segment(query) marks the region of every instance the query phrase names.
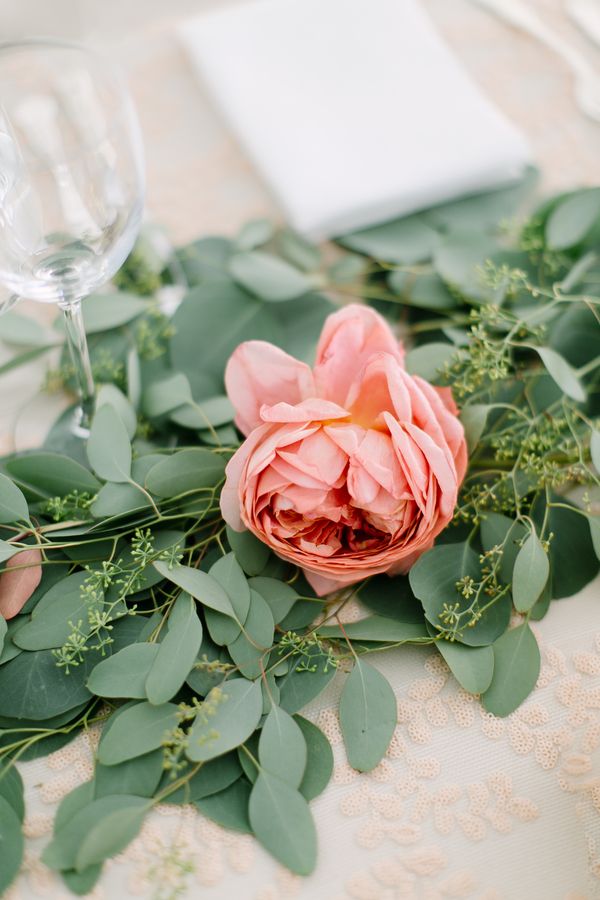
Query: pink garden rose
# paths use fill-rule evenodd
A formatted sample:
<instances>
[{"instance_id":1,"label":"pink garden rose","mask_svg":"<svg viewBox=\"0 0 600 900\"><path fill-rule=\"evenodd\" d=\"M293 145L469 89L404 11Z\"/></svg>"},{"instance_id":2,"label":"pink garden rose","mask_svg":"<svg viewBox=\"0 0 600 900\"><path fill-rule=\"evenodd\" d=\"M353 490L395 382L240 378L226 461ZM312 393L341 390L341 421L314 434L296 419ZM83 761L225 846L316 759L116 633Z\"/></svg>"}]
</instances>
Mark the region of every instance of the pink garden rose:
<instances>
[{"instance_id":1,"label":"pink garden rose","mask_svg":"<svg viewBox=\"0 0 600 900\"><path fill-rule=\"evenodd\" d=\"M324 324L313 369L265 341L250 341L240 345L229 360L225 378L227 392L236 410L236 425L248 437L229 462L220 504L225 521L236 531L250 530L280 557L300 567L319 596L378 573L404 574L451 520L468 460L464 435L449 388L434 387L420 377L408 375L403 365L403 351L383 318L366 306L350 305L330 316Z\"/></svg>"}]
</instances>

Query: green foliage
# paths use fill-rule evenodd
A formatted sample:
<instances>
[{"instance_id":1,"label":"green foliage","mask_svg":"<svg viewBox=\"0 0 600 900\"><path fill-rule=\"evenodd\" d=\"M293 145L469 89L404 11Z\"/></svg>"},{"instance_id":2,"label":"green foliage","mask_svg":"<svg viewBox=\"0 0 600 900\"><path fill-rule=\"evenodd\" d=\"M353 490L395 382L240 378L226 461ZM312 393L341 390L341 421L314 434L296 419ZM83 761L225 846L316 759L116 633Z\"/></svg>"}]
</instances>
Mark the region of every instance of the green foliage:
<instances>
[{"instance_id":1,"label":"green foliage","mask_svg":"<svg viewBox=\"0 0 600 900\"><path fill-rule=\"evenodd\" d=\"M171 610L168 621L168 630L152 663L145 685L148 698L152 704L159 705L171 699L180 690L193 666L202 642L202 626L196 611L196 605L192 597L183 592L178 597Z\"/></svg>"},{"instance_id":2,"label":"green foliage","mask_svg":"<svg viewBox=\"0 0 600 900\"><path fill-rule=\"evenodd\" d=\"M299 787L300 792L308 802L319 795L326 787L332 775L334 763L332 748L328 740L320 729L311 722L300 715L296 715L294 719L298 725L304 737L307 750L307 761L304 775Z\"/></svg>"},{"instance_id":3,"label":"green foliage","mask_svg":"<svg viewBox=\"0 0 600 900\"><path fill-rule=\"evenodd\" d=\"M88 689L97 696L107 698L121 698L146 699L146 681L155 661L161 645L148 643L135 643L127 646L112 656L102 661L94 667L87 682Z\"/></svg>"},{"instance_id":4,"label":"green foliage","mask_svg":"<svg viewBox=\"0 0 600 900\"><path fill-rule=\"evenodd\" d=\"M237 252L229 261L229 270L234 279L243 287L264 300L274 302L292 300L308 292L311 287L311 282L306 275L288 263L274 256L258 251Z\"/></svg>"},{"instance_id":5,"label":"green foliage","mask_svg":"<svg viewBox=\"0 0 600 900\"><path fill-rule=\"evenodd\" d=\"M0 845L2 849L0 856L0 892L4 893L18 873L23 859L24 841L21 829L21 822L13 807L8 802L4 796L0 795Z\"/></svg>"},{"instance_id":6,"label":"green foliage","mask_svg":"<svg viewBox=\"0 0 600 900\"><path fill-rule=\"evenodd\" d=\"M482 696L484 708L495 715L506 716L519 706L535 686L540 671L540 653L535 637L527 623L507 631L493 644L494 663L492 683Z\"/></svg>"},{"instance_id":7,"label":"green foliage","mask_svg":"<svg viewBox=\"0 0 600 900\"><path fill-rule=\"evenodd\" d=\"M550 569L548 557L536 533L533 530L523 543L516 557L512 578L513 584L512 591L515 608L520 612L528 612L538 600L548 580Z\"/></svg>"},{"instance_id":8,"label":"green foliage","mask_svg":"<svg viewBox=\"0 0 600 900\"><path fill-rule=\"evenodd\" d=\"M304 776L307 762L307 746L302 730L296 721L287 713L277 706L273 705L263 725L258 746L259 761L262 768L286 782L293 788L299 788Z\"/></svg>"},{"instance_id":9,"label":"green foliage","mask_svg":"<svg viewBox=\"0 0 600 900\"><path fill-rule=\"evenodd\" d=\"M474 694L482 694L489 688L492 679L494 668L494 654L492 646L470 647L466 645L441 638L437 640L435 646L442 656L459 684L467 691Z\"/></svg>"},{"instance_id":10,"label":"green foliage","mask_svg":"<svg viewBox=\"0 0 600 900\"><path fill-rule=\"evenodd\" d=\"M280 862L293 872L302 875L309 875L315 867L317 850L315 826L306 801L303 796L286 782L262 769L252 789L249 804L249 818L254 834L267 850Z\"/></svg>"},{"instance_id":11,"label":"green foliage","mask_svg":"<svg viewBox=\"0 0 600 900\"><path fill-rule=\"evenodd\" d=\"M167 457L151 468L146 477L146 488L157 496L163 498L167 498L207 488L213 488L220 482L224 472L224 461L210 451L202 449L184 450Z\"/></svg>"},{"instance_id":12,"label":"green foliage","mask_svg":"<svg viewBox=\"0 0 600 900\"><path fill-rule=\"evenodd\" d=\"M107 481L120 483L129 481L131 476L131 468L132 454L129 436L121 418L110 404L106 404L98 409L95 415L87 445L88 458L93 469L99 476Z\"/></svg>"},{"instance_id":13,"label":"green foliage","mask_svg":"<svg viewBox=\"0 0 600 900\"><path fill-rule=\"evenodd\" d=\"M200 762L212 759L241 745L255 730L262 714L262 695L259 683L240 678L228 680L224 685L213 689L198 709L189 737L189 741L186 752L189 759L194 762Z\"/></svg>"},{"instance_id":14,"label":"green foliage","mask_svg":"<svg viewBox=\"0 0 600 900\"><path fill-rule=\"evenodd\" d=\"M0 473L0 523L26 523L29 519L29 513L27 503L20 488L6 475Z\"/></svg>"},{"instance_id":15,"label":"green foliage","mask_svg":"<svg viewBox=\"0 0 600 900\"><path fill-rule=\"evenodd\" d=\"M173 703L165 703L159 706L155 706L148 702L141 702L121 709L111 719L103 731L98 748L98 761L104 765L110 766L141 756L160 747L169 731L178 723L177 708Z\"/></svg>"},{"instance_id":16,"label":"green foliage","mask_svg":"<svg viewBox=\"0 0 600 900\"><path fill-rule=\"evenodd\" d=\"M334 261L304 239L261 220L247 224L234 239L209 237L158 260L141 243L116 280L120 291L88 298L84 305L94 373L101 387L87 452L67 439L68 411L40 450L11 455L0 462L0 564L36 543L42 550L41 582L16 618L0 625L0 892L17 873L22 847L23 790L13 759L31 759L58 748L96 721L104 725L92 780L69 794L59 809L46 859L76 894L92 890L105 859L126 846L155 802L193 803L214 822L256 836L281 863L304 875L316 864L315 830L307 803L326 787L333 769L332 749L322 731L297 713L337 679L343 683L340 718L350 764L370 771L384 756L397 720L393 691L365 654L399 652L405 643L431 645L442 655L457 681L495 715L508 715L530 694L539 672L539 651L528 623L545 615L553 599L578 592L599 569L600 526L592 511L600 481L598 321L600 206L598 188L566 194L539 208L522 226L514 219L527 184L466 199L340 238L343 249ZM224 390L224 368L231 353L243 339L269 340L311 364L322 323L335 306L320 290L367 301L398 324L409 371L452 389L469 445L469 463L452 524L405 577L376 576L324 602L315 596L302 575L249 532L235 533L222 521L218 502L227 462L241 441ZM0 374L37 357L53 344L37 324L13 313L0 324L3 340L29 349L0 367ZM191 287L172 317L163 315L153 293L182 271ZM64 352L60 367L46 378L46 390L72 385L72 369ZM344 624L342 608L353 597L366 609L364 618ZM524 617L508 631L512 608ZM566 498L576 486L579 507Z\"/></svg>"},{"instance_id":17,"label":"green foliage","mask_svg":"<svg viewBox=\"0 0 600 900\"><path fill-rule=\"evenodd\" d=\"M350 765L361 771L370 771L381 761L388 747L394 732L397 720L396 700L393 690L383 675L371 665L357 657L351 673L345 682L340 701L340 723Z\"/></svg>"}]
</instances>

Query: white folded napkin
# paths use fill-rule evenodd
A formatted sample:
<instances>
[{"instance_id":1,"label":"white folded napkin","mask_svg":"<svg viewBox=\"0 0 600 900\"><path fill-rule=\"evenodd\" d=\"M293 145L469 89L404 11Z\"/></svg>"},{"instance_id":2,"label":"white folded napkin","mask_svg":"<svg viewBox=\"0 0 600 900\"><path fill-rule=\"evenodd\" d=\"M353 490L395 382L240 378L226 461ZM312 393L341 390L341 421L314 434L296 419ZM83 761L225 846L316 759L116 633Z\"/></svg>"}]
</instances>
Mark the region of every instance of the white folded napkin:
<instances>
[{"instance_id":1,"label":"white folded napkin","mask_svg":"<svg viewBox=\"0 0 600 900\"><path fill-rule=\"evenodd\" d=\"M252 0L184 22L179 32L192 60L293 227L312 238L335 236L467 194L504 185L520 176L531 157L526 142L512 124L491 105L438 36L416 0Z\"/></svg>"}]
</instances>

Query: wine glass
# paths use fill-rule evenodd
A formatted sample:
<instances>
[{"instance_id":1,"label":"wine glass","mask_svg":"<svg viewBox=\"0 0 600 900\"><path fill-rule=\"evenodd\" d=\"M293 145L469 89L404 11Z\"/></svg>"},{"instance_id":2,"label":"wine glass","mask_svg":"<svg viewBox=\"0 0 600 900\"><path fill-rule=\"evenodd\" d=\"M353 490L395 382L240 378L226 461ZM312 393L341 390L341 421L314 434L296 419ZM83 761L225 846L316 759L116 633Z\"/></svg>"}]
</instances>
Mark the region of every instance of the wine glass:
<instances>
[{"instance_id":1,"label":"wine glass","mask_svg":"<svg viewBox=\"0 0 600 900\"><path fill-rule=\"evenodd\" d=\"M72 427L74 435L87 437L94 408L94 385L81 308L82 299L108 281L120 267L134 245L142 217L144 186L143 148L137 119L128 91L113 67L95 53L77 45L57 41L31 40L0 44L0 281L14 294L44 303L56 303L62 310L79 396Z\"/></svg>"}]
</instances>

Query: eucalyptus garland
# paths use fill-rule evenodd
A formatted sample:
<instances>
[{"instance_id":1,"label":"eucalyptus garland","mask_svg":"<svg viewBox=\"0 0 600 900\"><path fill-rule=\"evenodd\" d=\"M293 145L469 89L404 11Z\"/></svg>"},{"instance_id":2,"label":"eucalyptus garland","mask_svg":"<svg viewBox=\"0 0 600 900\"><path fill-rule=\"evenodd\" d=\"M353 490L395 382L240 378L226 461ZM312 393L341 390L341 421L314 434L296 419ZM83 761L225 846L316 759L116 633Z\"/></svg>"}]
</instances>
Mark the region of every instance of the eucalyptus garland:
<instances>
[{"instance_id":1,"label":"eucalyptus garland","mask_svg":"<svg viewBox=\"0 0 600 900\"><path fill-rule=\"evenodd\" d=\"M334 763L326 736L301 712L336 676L341 683L340 722L349 763L364 772L381 762L397 725L394 691L373 662L381 652L401 653L403 644L424 645L440 653L459 683L495 715L506 716L528 697L539 675L540 655L531 623L545 616L553 600L579 592L598 572L600 521L594 512L600 478L600 188L555 196L526 217L518 211L531 185L527 183L351 234L323 250L264 220L248 223L235 238L206 237L159 259L146 234L107 293L86 299L84 311L99 396L88 446L69 439L68 413L58 421L39 450L8 455L0 466L0 628L0 843L0 892L17 876L22 857L23 786L15 764L58 750L84 729L101 728L93 778L63 799L43 859L77 895L91 891L105 859L120 852L137 834L147 813L158 803L190 803L224 827L253 834L284 866L304 876L314 869L318 846L309 802L327 787ZM241 442L222 382L225 364L241 340L265 339L310 362L322 323L341 300L371 303L390 320L407 345L407 371L452 388L469 444L469 464L453 521L405 577L376 576L325 599L317 597L299 570L278 558L250 532L234 533L221 518L219 499L226 464ZM0 319L0 339L20 349L3 372L60 346L62 337L14 311ZM45 390L70 390L72 373L64 350L58 368L47 371ZM348 623L342 612L348 603L359 604L364 616ZM189 287L180 303L172 301L182 277Z\"/></svg>"}]
</instances>

